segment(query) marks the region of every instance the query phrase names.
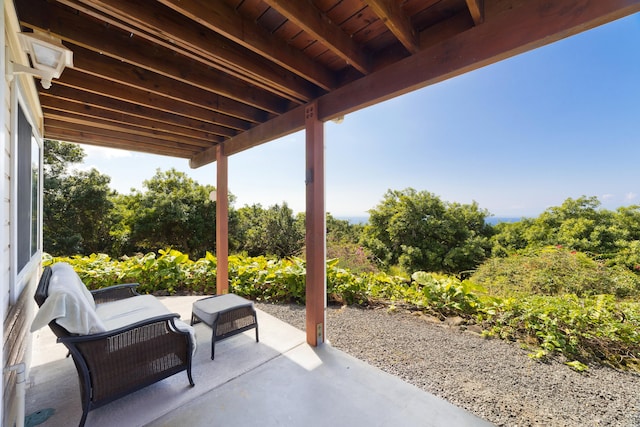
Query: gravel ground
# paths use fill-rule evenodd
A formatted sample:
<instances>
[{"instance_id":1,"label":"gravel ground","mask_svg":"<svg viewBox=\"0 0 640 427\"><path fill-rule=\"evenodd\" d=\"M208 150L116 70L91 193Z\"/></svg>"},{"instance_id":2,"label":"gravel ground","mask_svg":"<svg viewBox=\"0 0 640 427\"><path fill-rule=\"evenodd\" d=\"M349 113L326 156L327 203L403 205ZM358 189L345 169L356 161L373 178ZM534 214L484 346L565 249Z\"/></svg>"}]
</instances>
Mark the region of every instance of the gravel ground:
<instances>
[{"instance_id":1,"label":"gravel ground","mask_svg":"<svg viewBox=\"0 0 640 427\"><path fill-rule=\"evenodd\" d=\"M483 338L477 333L462 331L460 326L450 326L424 315L416 315L406 312L389 313L384 309L365 309L350 307L329 307L327 314L327 336L332 346L421 388L500 426L561 426L565 427L604 426L640 427L640 375L599 367L591 367L587 373L577 373L558 361L542 363L531 360L519 344ZM300 329L304 329L305 311L303 306L256 303L258 308Z\"/></svg>"}]
</instances>

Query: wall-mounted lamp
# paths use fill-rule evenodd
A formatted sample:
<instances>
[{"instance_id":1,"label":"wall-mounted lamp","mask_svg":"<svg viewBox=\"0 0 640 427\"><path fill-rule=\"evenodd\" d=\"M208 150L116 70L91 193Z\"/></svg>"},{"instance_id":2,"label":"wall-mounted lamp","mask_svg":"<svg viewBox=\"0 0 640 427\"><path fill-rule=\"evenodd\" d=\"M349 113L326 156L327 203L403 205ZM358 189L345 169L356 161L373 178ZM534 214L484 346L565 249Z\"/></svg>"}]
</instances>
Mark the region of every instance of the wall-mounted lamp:
<instances>
[{"instance_id":1,"label":"wall-mounted lamp","mask_svg":"<svg viewBox=\"0 0 640 427\"><path fill-rule=\"evenodd\" d=\"M65 47L59 39L40 33L19 33L18 35L22 49L29 54L33 68L7 61L7 76L10 81L15 74L26 73L39 77L43 88L48 90L51 86L51 80L55 78L59 78L65 67L73 67L73 52Z\"/></svg>"}]
</instances>

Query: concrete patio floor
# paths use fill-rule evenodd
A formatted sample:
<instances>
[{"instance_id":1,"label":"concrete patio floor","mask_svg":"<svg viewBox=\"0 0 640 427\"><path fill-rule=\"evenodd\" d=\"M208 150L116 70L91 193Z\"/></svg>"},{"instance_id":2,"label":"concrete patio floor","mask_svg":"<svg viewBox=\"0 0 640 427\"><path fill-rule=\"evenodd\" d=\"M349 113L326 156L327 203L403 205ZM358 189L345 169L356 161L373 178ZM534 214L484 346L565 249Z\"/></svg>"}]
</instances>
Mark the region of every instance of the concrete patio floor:
<instances>
[{"instance_id":1,"label":"concrete patio floor","mask_svg":"<svg viewBox=\"0 0 640 427\"><path fill-rule=\"evenodd\" d=\"M306 344L305 333L263 312L258 311L260 342L255 343L255 334L252 330L217 343L215 361L210 360L211 330L203 324L195 325L198 348L194 357L192 369L195 387L189 387L186 373L181 373L90 412L87 421L87 427L174 426L283 426L487 426L491 424L473 415L326 344L314 349ZM55 337L47 327L34 333L33 353L26 394L26 415L51 408L55 413L40 426L73 426L78 424L81 414L79 391L75 368L63 345L55 343ZM163 303L186 320L190 320L191 304L200 297L162 297Z\"/></svg>"}]
</instances>

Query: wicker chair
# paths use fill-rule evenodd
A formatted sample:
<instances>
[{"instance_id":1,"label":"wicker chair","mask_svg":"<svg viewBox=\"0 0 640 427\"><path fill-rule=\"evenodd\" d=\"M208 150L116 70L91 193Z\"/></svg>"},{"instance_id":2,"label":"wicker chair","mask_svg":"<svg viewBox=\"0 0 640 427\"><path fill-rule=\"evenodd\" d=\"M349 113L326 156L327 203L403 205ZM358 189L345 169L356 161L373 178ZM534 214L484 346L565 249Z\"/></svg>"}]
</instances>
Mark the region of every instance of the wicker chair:
<instances>
[{"instance_id":1,"label":"wicker chair","mask_svg":"<svg viewBox=\"0 0 640 427\"><path fill-rule=\"evenodd\" d=\"M54 321L49 322L49 326L57 337L57 341L63 343L69 350L78 371L83 413L79 425L84 426L89 411L182 371L186 370L190 386L194 386L191 370L193 344L189 333L179 330L174 322L179 315L170 314L152 318L110 331L87 335L73 335ZM91 292L97 304L138 296L134 284L115 286ZM52 272L50 267L45 267L35 294L35 300L40 308L48 297L48 287Z\"/></svg>"}]
</instances>

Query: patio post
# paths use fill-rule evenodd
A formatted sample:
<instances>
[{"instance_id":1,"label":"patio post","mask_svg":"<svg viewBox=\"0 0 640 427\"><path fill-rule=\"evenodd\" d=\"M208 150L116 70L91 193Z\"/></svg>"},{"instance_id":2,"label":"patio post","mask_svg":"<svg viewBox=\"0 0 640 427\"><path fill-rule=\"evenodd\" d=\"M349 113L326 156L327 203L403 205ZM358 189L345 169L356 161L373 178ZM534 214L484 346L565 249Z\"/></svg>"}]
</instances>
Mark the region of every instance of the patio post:
<instances>
[{"instance_id":1,"label":"patio post","mask_svg":"<svg viewBox=\"0 0 640 427\"><path fill-rule=\"evenodd\" d=\"M216 188L216 256L217 260L216 283L216 290L218 295L228 293L228 158L224 151L223 143L216 146L217 175Z\"/></svg>"},{"instance_id":2,"label":"patio post","mask_svg":"<svg viewBox=\"0 0 640 427\"><path fill-rule=\"evenodd\" d=\"M323 343L325 339L326 291L326 236L324 160L324 124L318 119L317 102L312 102L305 107L306 151L306 293L306 333L308 345L316 346Z\"/></svg>"}]
</instances>

